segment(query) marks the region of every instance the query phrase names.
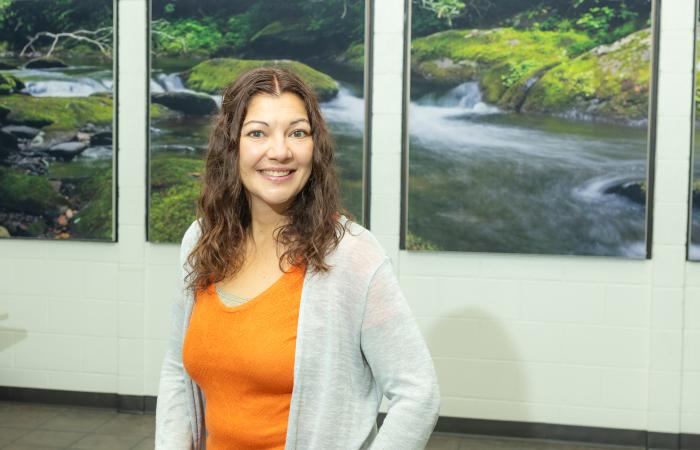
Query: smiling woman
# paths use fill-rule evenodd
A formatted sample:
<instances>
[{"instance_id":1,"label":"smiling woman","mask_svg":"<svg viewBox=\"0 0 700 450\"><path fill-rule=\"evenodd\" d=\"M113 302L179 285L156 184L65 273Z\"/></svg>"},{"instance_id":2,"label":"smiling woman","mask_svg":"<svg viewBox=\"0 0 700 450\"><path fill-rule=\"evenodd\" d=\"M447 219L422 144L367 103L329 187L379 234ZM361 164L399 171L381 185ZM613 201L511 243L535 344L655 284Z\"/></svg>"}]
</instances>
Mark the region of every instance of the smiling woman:
<instances>
[{"instance_id":1,"label":"smiling woman","mask_svg":"<svg viewBox=\"0 0 700 450\"><path fill-rule=\"evenodd\" d=\"M310 177L312 161L313 143L310 126L304 103L296 94L285 92L280 95L258 94L251 100L242 129L239 147L239 160L241 179L249 196L252 210L262 213L269 207L280 213L287 208L293 199L302 189Z\"/></svg>"},{"instance_id":2,"label":"smiling woman","mask_svg":"<svg viewBox=\"0 0 700 450\"><path fill-rule=\"evenodd\" d=\"M173 311L172 338L163 365L157 406L156 449L309 449L424 448L438 418L439 392L431 356L393 273L390 260L370 232L347 218L340 204L333 145L313 91L294 73L281 68L261 68L243 74L224 91L221 109L210 138L197 217L183 237L180 256L182 270ZM383 393L392 401L380 431L375 421Z\"/></svg>"}]
</instances>

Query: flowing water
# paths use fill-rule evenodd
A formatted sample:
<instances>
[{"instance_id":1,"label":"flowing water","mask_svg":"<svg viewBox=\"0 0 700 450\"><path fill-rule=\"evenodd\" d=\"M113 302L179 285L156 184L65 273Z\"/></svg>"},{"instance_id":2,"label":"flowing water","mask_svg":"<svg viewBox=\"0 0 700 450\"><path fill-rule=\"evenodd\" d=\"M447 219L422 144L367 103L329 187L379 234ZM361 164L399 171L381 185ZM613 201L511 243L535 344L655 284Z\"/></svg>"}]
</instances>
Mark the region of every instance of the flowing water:
<instances>
[{"instance_id":1,"label":"flowing water","mask_svg":"<svg viewBox=\"0 0 700 450\"><path fill-rule=\"evenodd\" d=\"M412 100L409 112L410 163L409 172L408 232L444 250L491 252L603 255L645 258L645 206L621 195L605 192L610 188L630 182L646 181L647 159L646 128L505 113L483 102L477 84L469 81L445 93L428 93Z\"/></svg>"}]
</instances>

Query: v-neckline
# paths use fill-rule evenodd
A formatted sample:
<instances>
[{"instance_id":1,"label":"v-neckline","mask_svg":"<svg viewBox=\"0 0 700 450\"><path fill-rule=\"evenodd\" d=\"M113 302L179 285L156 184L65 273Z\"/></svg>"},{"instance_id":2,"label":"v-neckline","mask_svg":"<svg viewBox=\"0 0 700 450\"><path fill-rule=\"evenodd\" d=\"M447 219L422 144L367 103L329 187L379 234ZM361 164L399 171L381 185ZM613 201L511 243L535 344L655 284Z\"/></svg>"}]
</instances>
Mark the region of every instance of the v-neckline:
<instances>
[{"instance_id":1,"label":"v-neckline","mask_svg":"<svg viewBox=\"0 0 700 450\"><path fill-rule=\"evenodd\" d=\"M220 308L227 312L236 312L247 309L249 308L251 304L257 304L261 298L267 297L282 281L300 269L295 266L291 266L288 272L283 272L276 280L260 293L252 297L242 304L234 306L229 306L225 304L223 300L219 295L216 289L216 286L213 282L210 286L210 293Z\"/></svg>"}]
</instances>

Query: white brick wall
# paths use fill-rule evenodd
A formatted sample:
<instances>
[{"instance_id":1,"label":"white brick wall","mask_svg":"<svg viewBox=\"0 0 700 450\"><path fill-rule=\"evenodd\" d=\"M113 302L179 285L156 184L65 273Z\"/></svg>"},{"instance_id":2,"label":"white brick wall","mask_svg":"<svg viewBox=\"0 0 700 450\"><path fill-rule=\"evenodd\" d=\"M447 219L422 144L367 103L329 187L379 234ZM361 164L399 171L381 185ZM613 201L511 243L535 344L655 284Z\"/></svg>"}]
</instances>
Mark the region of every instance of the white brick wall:
<instances>
[{"instance_id":1,"label":"white brick wall","mask_svg":"<svg viewBox=\"0 0 700 450\"><path fill-rule=\"evenodd\" d=\"M410 253L398 250L399 222L402 83L403 0L377 0L375 5L374 38L371 218L373 231L391 256L407 298L434 357L443 395L442 416L528 421L673 432L700 433L700 263L685 263L690 134L694 0L664 1L661 23L661 45L653 258L650 262L601 258L453 253ZM144 395L157 394L159 369L166 346L178 253L177 246L145 243L146 109L146 0L120 0L119 189L118 243L59 242L18 240L0 240L0 309L10 314L0 325L0 385Z\"/></svg>"}]
</instances>

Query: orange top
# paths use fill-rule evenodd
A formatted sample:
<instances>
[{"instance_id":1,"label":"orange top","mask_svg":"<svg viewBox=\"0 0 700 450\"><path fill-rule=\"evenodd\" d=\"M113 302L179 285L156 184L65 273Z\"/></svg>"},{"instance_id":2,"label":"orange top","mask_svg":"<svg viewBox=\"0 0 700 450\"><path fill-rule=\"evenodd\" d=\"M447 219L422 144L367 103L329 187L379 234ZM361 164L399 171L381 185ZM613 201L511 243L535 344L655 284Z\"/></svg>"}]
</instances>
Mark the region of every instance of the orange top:
<instances>
[{"instance_id":1,"label":"orange top","mask_svg":"<svg viewBox=\"0 0 700 450\"><path fill-rule=\"evenodd\" d=\"M205 422L207 433L206 449L210 450L229 449L245 450L260 449L284 449L294 376L294 363L299 306L305 271L303 267L293 267L262 293L239 306L230 307L222 303L212 283L205 291L197 292L195 304L183 345L183 365L191 377L203 391L205 399Z\"/></svg>"}]
</instances>

